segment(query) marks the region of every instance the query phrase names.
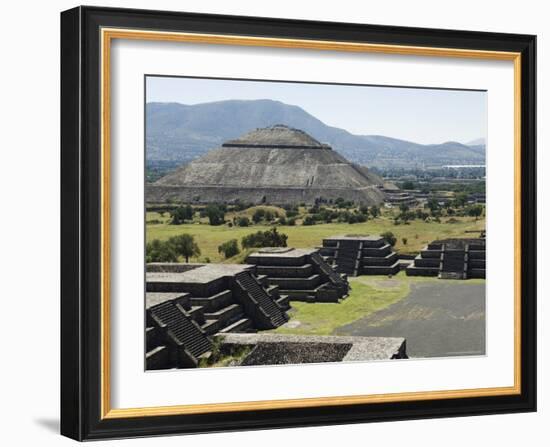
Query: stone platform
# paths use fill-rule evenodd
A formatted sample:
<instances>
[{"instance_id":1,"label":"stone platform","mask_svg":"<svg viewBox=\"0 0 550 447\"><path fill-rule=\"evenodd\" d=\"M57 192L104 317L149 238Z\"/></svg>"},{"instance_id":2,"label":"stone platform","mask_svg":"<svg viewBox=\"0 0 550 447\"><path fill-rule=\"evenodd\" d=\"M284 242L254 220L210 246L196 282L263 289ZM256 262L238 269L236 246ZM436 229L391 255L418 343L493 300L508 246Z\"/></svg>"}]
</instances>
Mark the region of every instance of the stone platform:
<instances>
[{"instance_id":1,"label":"stone platform","mask_svg":"<svg viewBox=\"0 0 550 447\"><path fill-rule=\"evenodd\" d=\"M222 351L230 352L237 347L245 346L251 348L250 352L241 362L241 366L337 362L386 360L407 358L405 339L396 337L367 337L345 336L311 336L272 334L228 334L219 337Z\"/></svg>"},{"instance_id":2,"label":"stone platform","mask_svg":"<svg viewBox=\"0 0 550 447\"><path fill-rule=\"evenodd\" d=\"M351 276L368 275L393 275L399 272L400 268L397 254L393 251L391 246L383 237L376 235L339 235L323 239L323 244L320 249L322 254L330 265L337 271Z\"/></svg>"},{"instance_id":3,"label":"stone platform","mask_svg":"<svg viewBox=\"0 0 550 447\"><path fill-rule=\"evenodd\" d=\"M170 264L156 263L149 266L146 276L147 351L146 356L147 369L183 368L197 367L201 358L210 352L212 345L211 335L235 332L252 332L262 329L273 329L289 321L285 311L289 308L288 297L280 294L277 287L269 286L264 276L256 274L254 265L240 264Z\"/></svg>"},{"instance_id":4,"label":"stone platform","mask_svg":"<svg viewBox=\"0 0 550 447\"><path fill-rule=\"evenodd\" d=\"M318 249L298 249L286 248L264 248L247 256L246 263L255 265L257 274L265 277L268 284L273 287L278 287L280 293L289 297L289 301L324 302L337 302L342 298L346 297L349 291L349 285L346 277L337 273L328 265L320 254Z\"/></svg>"},{"instance_id":5,"label":"stone platform","mask_svg":"<svg viewBox=\"0 0 550 447\"><path fill-rule=\"evenodd\" d=\"M466 238L462 239L454 239L436 240L427 245L414 260L414 263L406 268L406 274L410 276L436 276L442 279L453 279L486 278L486 260L485 239L481 238L477 239L470 239Z\"/></svg>"}]
</instances>

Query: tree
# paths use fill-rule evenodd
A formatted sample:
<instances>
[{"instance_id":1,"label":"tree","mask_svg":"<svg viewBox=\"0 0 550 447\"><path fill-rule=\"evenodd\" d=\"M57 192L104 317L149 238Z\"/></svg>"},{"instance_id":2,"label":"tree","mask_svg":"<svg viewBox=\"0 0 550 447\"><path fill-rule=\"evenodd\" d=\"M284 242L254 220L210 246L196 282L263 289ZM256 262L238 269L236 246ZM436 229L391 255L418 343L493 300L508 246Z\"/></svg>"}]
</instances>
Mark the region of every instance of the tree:
<instances>
[{"instance_id":1,"label":"tree","mask_svg":"<svg viewBox=\"0 0 550 447\"><path fill-rule=\"evenodd\" d=\"M172 245L158 239L154 239L146 244L146 263L155 262L176 262L178 256Z\"/></svg>"},{"instance_id":2,"label":"tree","mask_svg":"<svg viewBox=\"0 0 550 447\"><path fill-rule=\"evenodd\" d=\"M199 256L201 252L199 247L195 241L193 236L189 234L179 234L181 235L174 236L168 239L167 243L171 245L177 255L184 257L186 262L189 262L189 258L195 256Z\"/></svg>"},{"instance_id":3,"label":"tree","mask_svg":"<svg viewBox=\"0 0 550 447\"><path fill-rule=\"evenodd\" d=\"M415 185L412 181L404 181L402 185L402 189L407 190L414 190L416 186Z\"/></svg>"},{"instance_id":4,"label":"tree","mask_svg":"<svg viewBox=\"0 0 550 447\"><path fill-rule=\"evenodd\" d=\"M433 197L428 200L426 205L430 210L433 215L437 210L441 209L440 208L439 203L436 198Z\"/></svg>"},{"instance_id":5,"label":"tree","mask_svg":"<svg viewBox=\"0 0 550 447\"><path fill-rule=\"evenodd\" d=\"M407 245L408 239L405 237L403 237L402 240L403 245Z\"/></svg>"},{"instance_id":6,"label":"tree","mask_svg":"<svg viewBox=\"0 0 550 447\"><path fill-rule=\"evenodd\" d=\"M378 206L374 205L370 208L370 212L374 219L380 215L380 208Z\"/></svg>"},{"instance_id":7,"label":"tree","mask_svg":"<svg viewBox=\"0 0 550 447\"><path fill-rule=\"evenodd\" d=\"M381 237L385 239L392 247L396 245L397 239L393 232L388 231L381 234Z\"/></svg>"},{"instance_id":8,"label":"tree","mask_svg":"<svg viewBox=\"0 0 550 447\"><path fill-rule=\"evenodd\" d=\"M218 246L218 253L223 253L225 258L227 259L232 257L240 253L240 248L239 250L238 242L235 238L231 240L226 242Z\"/></svg>"},{"instance_id":9,"label":"tree","mask_svg":"<svg viewBox=\"0 0 550 447\"><path fill-rule=\"evenodd\" d=\"M468 216L475 217L475 220L477 220L481 215L483 211L483 207L482 206L478 204L478 205L469 206L467 212Z\"/></svg>"},{"instance_id":10,"label":"tree","mask_svg":"<svg viewBox=\"0 0 550 447\"><path fill-rule=\"evenodd\" d=\"M281 233L279 233L275 227L267 231L259 231L255 233L250 234L242 238L241 244L243 248L262 247L286 247L287 243L288 235Z\"/></svg>"},{"instance_id":11,"label":"tree","mask_svg":"<svg viewBox=\"0 0 550 447\"><path fill-rule=\"evenodd\" d=\"M307 215L303 221L303 225L306 226L315 225L316 223L316 221L314 217L310 215Z\"/></svg>"},{"instance_id":12,"label":"tree","mask_svg":"<svg viewBox=\"0 0 550 447\"><path fill-rule=\"evenodd\" d=\"M216 226L224 223L225 213L224 209L218 205L214 204L211 204L206 207L205 211L205 215L208 217L210 225Z\"/></svg>"},{"instance_id":13,"label":"tree","mask_svg":"<svg viewBox=\"0 0 550 447\"><path fill-rule=\"evenodd\" d=\"M468 199L468 195L466 192L462 192L455 195L454 203L456 207L464 207L466 204Z\"/></svg>"},{"instance_id":14,"label":"tree","mask_svg":"<svg viewBox=\"0 0 550 447\"><path fill-rule=\"evenodd\" d=\"M407 213L409 210L409 206L405 203L401 203L399 206L401 213Z\"/></svg>"},{"instance_id":15,"label":"tree","mask_svg":"<svg viewBox=\"0 0 550 447\"><path fill-rule=\"evenodd\" d=\"M192 220L194 214L193 209L189 204L184 207L180 206L171 211L170 214L172 219L171 224L177 225L185 223L185 220Z\"/></svg>"},{"instance_id":16,"label":"tree","mask_svg":"<svg viewBox=\"0 0 550 447\"><path fill-rule=\"evenodd\" d=\"M253 213L252 220L257 224L263 220L265 216L265 211L263 208L259 208Z\"/></svg>"}]
</instances>

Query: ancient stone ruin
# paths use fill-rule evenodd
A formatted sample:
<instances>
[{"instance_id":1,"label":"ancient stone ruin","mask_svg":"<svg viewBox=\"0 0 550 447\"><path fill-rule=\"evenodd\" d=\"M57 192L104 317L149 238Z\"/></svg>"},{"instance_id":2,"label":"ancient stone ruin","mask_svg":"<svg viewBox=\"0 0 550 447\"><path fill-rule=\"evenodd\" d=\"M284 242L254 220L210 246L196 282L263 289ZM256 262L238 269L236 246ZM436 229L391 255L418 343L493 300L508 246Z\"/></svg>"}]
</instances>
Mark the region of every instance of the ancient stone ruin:
<instances>
[{"instance_id":1,"label":"ancient stone ruin","mask_svg":"<svg viewBox=\"0 0 550 447\"><path fill-rule=\"evenodd\" d=\"M477 239L454 239L436 240L426 246L414 260L414 264L405 269L408 276L436 276L442 279L454 279L485 278L486 274L485 264L486 260L485 239L481 238Z\"/></svg>"},{"instance_id":2,"label":"ancient stone ruin","mask_svg":"<svg viewBox=\"0 0 550 447\"><path fill-rule=\"evenodd\" d=\"M223 350L228 353L244 347L248 348L249 352L239 364L243 366L272 365L353 361L366 361L404 359L408 358L406 350L406 339L399 337L367 337L345 336L309 336L278 334L225 334L219 337L221 341Z\"/></svg>"},{"instance_id":3,"label":"ancient stone ruin","mask_svg":"<svg viewBox=\"0 0 550 447\"><path fill-rule=\"evenodd\" d=\"M285 311L289 308L288 297L279 295L278 287L267 284L265 276L255 274L254 265L208 264L148 264L146 279L147 343L146 363L147 369L182 368L197 367L201 358L209 353L212 347L211 335L232 332L251 332L261 329L273 329L283 324L289 319Z\"/></svg>"},{"instance_id":4,"label":"ancient stone ruin","mask_svg":"<svg viewBox=\"0 0 550 447\"><path fill-rule=\"evenodd\" d=\"M383 203L385 196L381 189L383 180L363 166L352 164L326 144L322 144L303 131L282 125L254 130L234 140L230 140L203 156L167 175L152 184L146 185L146 195L148 203L164 203L170 201L193 203L231 202L283 204L330 202L340 198L371 206Z\"/></svg>"},{"instance_id":5,"label":"ancient stone ruin","mask_svg":"<svg viewBox=\"0 0 550 447\"><path fill-rule=\"evenodd\" d=\"M277 328L288 321L287 311L291 300L329 302L336 302L347 295L349 288L347 280L335 272L324 260L316 249L297 249L274 248L261 250L250 255L246 264L202 264L152 263L147 265L146 284L146 365L147 369L186 368L197 367L201 359L208 357L213 348L213 337L236 332L245 333Z\"/></svg>"},{"instance_id":6,"label":"ancient stone ruin","mask_svg":"<svg viewBox=\"0 0 550 447\"><path fill-rule=\"evenodd\" d=\"M348 295L349 285L346 278L334 271L326 262L317 249L273 248L259 250L249 255L246 260L247 263L256 265L256 272L261 275L265 275L268 285L279 287L279 292L291 301L322 302L337 302Z\"/></svg>"},{"instance_id":7,"label":"ancient stone ruin","mask_svg":"<svg viewBox=\"0 0 550 447\"><path fill-rule=\"evenodd\" d=\"M397 254L393 251L391 245L383 238L379 236L343 235L323 239L323 245L320 250L328 263L333 267L336 272L346 274L350 276L367 275L393 275L399 272L399 263Z\"/></svg>"}]
</instances>

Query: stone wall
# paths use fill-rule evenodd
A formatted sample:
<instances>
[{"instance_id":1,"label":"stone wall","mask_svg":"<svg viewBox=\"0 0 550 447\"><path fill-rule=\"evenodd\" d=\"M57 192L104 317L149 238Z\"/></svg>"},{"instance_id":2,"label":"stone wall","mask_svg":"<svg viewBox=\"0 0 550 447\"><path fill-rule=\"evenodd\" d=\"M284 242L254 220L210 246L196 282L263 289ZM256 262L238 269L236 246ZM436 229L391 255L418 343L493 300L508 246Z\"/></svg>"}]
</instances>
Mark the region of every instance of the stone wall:
<instances>
[{"instance_id":1,"label":"stone wall","mask_svg":"<svg viewBox=\"0 0 550 447\"><path fill-rule=\"evenodd\" d=\"M313 204L320 199L333 201L339 198L353 201L358 204L372 205L383 203L384 195L376 186L355 189L347 188L320 188L272 187L268 188L242 187L198 186L193 187L183 186L174 186L154 184L147 184L146 189L146 203L163 203L174 202L203 204L216 202L231 203L238 201L245 203L259 204L264 203L283 205L300 203Z\"/></svg>"}]
</instances>

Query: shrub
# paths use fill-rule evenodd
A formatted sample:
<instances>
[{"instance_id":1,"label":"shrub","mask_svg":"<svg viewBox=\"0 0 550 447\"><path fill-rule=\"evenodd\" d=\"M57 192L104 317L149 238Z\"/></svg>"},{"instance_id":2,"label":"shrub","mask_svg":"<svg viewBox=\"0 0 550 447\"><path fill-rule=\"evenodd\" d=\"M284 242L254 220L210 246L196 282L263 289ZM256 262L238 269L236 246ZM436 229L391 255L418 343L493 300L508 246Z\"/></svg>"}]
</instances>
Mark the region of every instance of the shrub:
<instances>
[{"instance_id":1,"label":"shrub","mask_svg":"<svg viewBox=\"0 0 550 447\"><path fill-rule=\"evenodd\" d=\"M405 237L402 238L402 243L403 245L407 245L408 239Z\"/></svg>"},{"instance_id":2,"label":"shrub","mask_svg":"<svg viewBox=\"0 0 550 447\"><path fill-rule=\"evenodd\" d=\"M205 216L209 218L209 224L215 226L220 225L224 223L225 213L225 207L215 204L210 204L205 208L204 212Z\"/></svg>"},{"instance_id":3,"label":"shrub","mask_svg":"<svg viewBox=\"0 0 550 447\"><path fill-rule=\"evenodd\" d=\"M250 221L248 217L244 216L243 216L236 218L236 225L240 227L247 227L250 225Z\"/></svg>"},{"instance_id":4,"label":"shrub","mask_svg":"<svg viewBox=\"0 0 550 447\"><path fill-rule=\"evenodd\" d=\"M252 219L256 224L260 222L264 219L265 214L265 210L262 208L258 209L253 213Z\"/></svg>"},{"instance_id":5,"label":"shrub","mask_svg":"<svg viewBox=\"0 0 550 447\"><path fill-rule=\"evenodd\" d=\"M433 198L431 198L427 201L426 206L428 208L429 208L432 214L433 216L434 214L434 213L440 209L439 203L438 203L437 199Z\"/></svg>"},{"instance_id":6,"label":"shrub","mask_svg":"<svg viewBox=\"0 0 550 447\"><path fill-rule=\"evenodd\" d=\"M146 263L155 262L176 262L178 257L178 256L173 246L164 241L162 241L155 239L146 244Z\"/></svg>"},{"instance_id":7,"label":"shrub","mask_svg":"<svg viewBox=\"0 0 550 447\"><path fill-rule=\"evenodd\" d=\"M480 205L472 205L467 208L467 212L468 216L473 217L477 220L478 217L481 216L481 215L483 211L483 207Z\"/></svg>"},{"instance_id":8,"label":"shrub","mask_svg":"<svg viewBox=\"0 0 550 447\"><path fill-rule=\"evenodd\" d=\"M235 211L242 211L246 209L247 207L244 203L237 199L234 204L234 207Z\"/></svg>"},{"instance_id":9,"label":"shrub","mask_svg":"<svg viewBox=\"0 0 550 447\"><path fill-rule=\"evenodd\" d=\"M459 192L461 193L456 193L453 201L453 205L456 207L463 207L466 205L468 198L468 194L464 192Z\"/></svg>"},{"instance_id":10,"label":"shrub","mask_svg":"<svg viewBox=\"0 0 550 447\"><path fill-rule=\"evenodd\" d=\"M259 231L255 233L250 234L242 238L241 244L243 248L247 248L274 247L286 247L287 243L288 235L281 233L279 233L275 227L271 229L266 231Z\"/></svg>"},{"instance_id":11,"label":"shrub","mask_svg":"<svg viewBox=\"0 0 550 447\"><path fill-rule=\"evenodd\" d=\"M238 242L235 238L231 240L226 242L218 246L218 253L223 253L225 258L227 259L232 257L240 253L240 248L239 250Z\"/></svg>"},{"instance_id":12,"label":"shrub","mask_svg":"<svg viewBox=\"0 0 550 447\"><path fill-rule=\"evenodd\" d=\"M370 208L370 212L374 219L380 215L380 208L378 206L374 205Z\"/></svg>"},{"instance_id":13,"label":"shrub","mask_svg":"<svg viewBox=\"0 0 550 447\"><path fill-rule=\"evenodd\" d=\"M298 211L296 210L287 210L286 213L287 217L290 218L298 216Z\"/></svg>"},{"instance_id":14,"label":"shrub","mask_svg":"<svg viewBox=\"0 0 550 447\"><path fill-rule=\"evenodd\" d=\"M194 214L193 209L189 204L185 206L180 206L174 209L170 212L171 218L171 224L177 225L185 223L185 220L192 220Z\"/></svg>"},{"instance_id":15,"label":"shrub","mask_svg":"<svg viewBox=\"0 0 550 447\"><path fill-rule=\"evenodd\" d=\"M308 226L317 224L316 223L316 221L314 217L308 215L303 221L303 225Z\"/></svg>"},{"instance_id":16,"label":"shrub","mask_svg":"<svg viewBox=\"0 0 550 447\"><path fill-rule=\"evenodd\" d=\"M381 238L382 236L392 247L396 245L397 239L393 232L389 231L388 231L381 234Z\"/></svg>"}]
</instances>

